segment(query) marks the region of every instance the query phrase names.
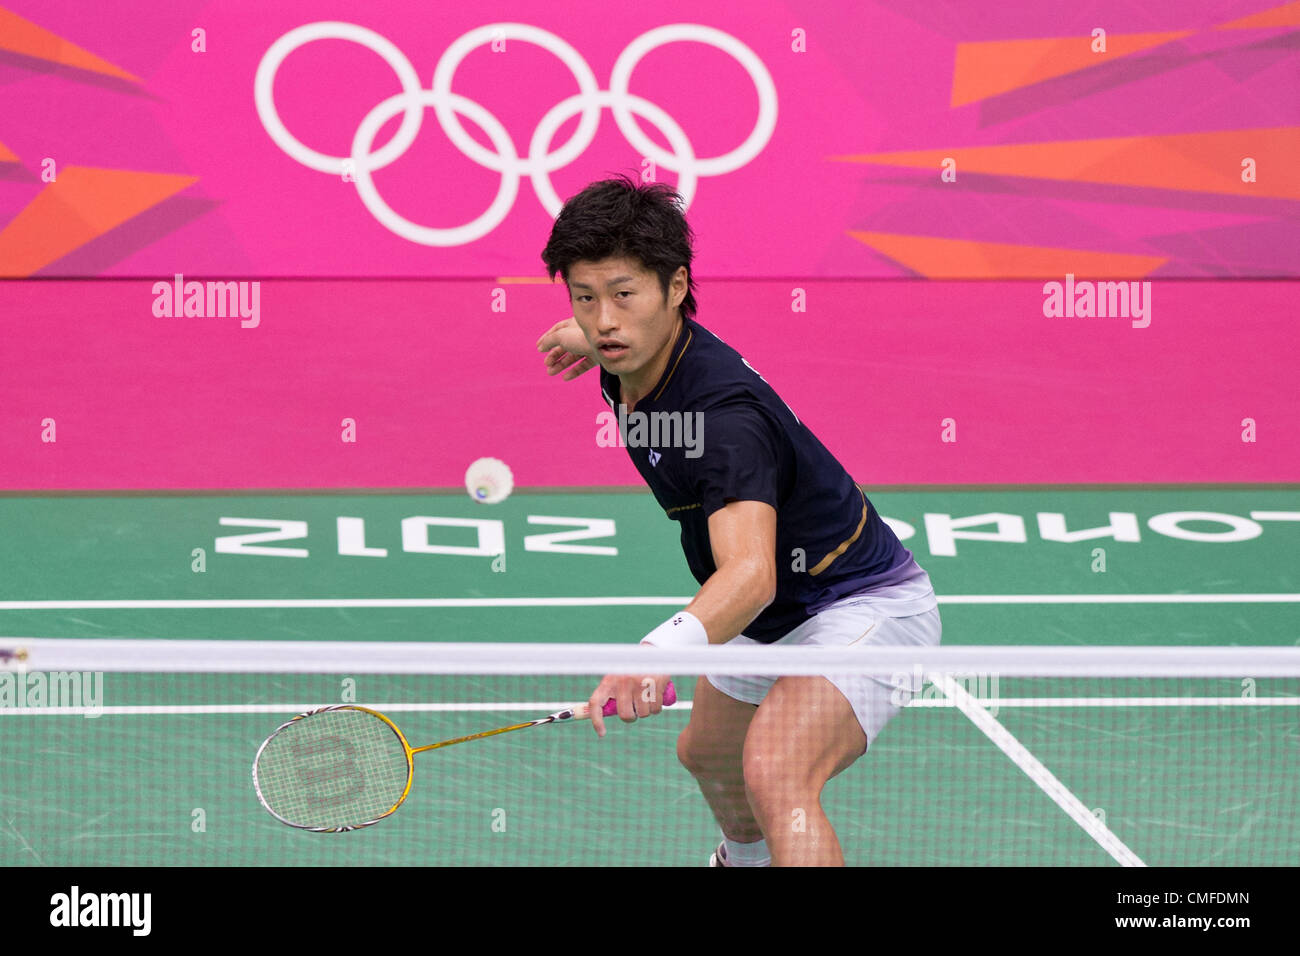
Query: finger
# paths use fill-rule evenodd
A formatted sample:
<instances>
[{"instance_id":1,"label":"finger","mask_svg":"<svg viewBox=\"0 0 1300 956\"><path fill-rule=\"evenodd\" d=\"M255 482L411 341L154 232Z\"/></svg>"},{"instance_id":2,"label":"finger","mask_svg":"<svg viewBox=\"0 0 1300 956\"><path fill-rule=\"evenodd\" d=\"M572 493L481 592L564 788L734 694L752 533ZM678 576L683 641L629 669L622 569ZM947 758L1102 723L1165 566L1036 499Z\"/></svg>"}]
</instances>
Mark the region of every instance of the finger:
<instances>
[{"instance_id":1,"label":"finger","mask_svg":"<svg viewBox=\"0 0 1300 956\"><path fill-rule=\"evenodd\" d=\"M652 712L652 705L656 694L654 678L644 678L638 681L638 686L634 703L636 713L639 718L648 717Z\"/></svg>"},{"instance_id":2,"label":"finger","mask_svg":"<svg viewBox=\"0 0 1300 956\"><path fill-rule=\"evenodd\" d=\"M623 678L617 687L615 695L618 707L618 714L621 720L626 723L635 722L638 718L637 710L640 690L639 683L633 678Z\"/></svg>"},{"instance_id":3,"label":"finger","mask_svg":"<svg viewBox=\"0 0 1300 956\"><path fill-rule=\"evenodd\" d=\"M565 366L562 362L568 354L561 346L556 346L547 356L545 362L548 375L554 375L562 371Z\"/></svg>"},{"instance_id":4,"label":"finger","mask_svg":"<svg viewBox=\"0 0 1300 956\"><path fill-rule=\"evenodd\" d=\"M567 319L558 322L549 329L539 339L537 345L538 351L544 351L554 345L555 337L572 319Z\"/></svg>"},{"instance_id":5,"label":"finger","mask_svg":"<svg viewBox=\"0 0 1300 956\"><path fill-rule=\"evenodd\" d=\"M565 353L563 358L555 362L552 367L548 369L548 374L553 376L581 362L586 361L585 357L569 353ZM564 375L563 380L568 382L582 372L569 372Z\"/></svg>"},{"instance_id":6,"label":"finger","mask_svg":"<svg viewBox=\"0 0 1300 956\"><path fill-rule=\"evenodd\" d=\"M600 682L588 701L589 716L597 736L602 738L605 734L605 728L603 710L604 702L611 696L607 685L608 677Z\"/></svg>"},{"instance_id":7,"label":"finger","mask_svg":"<svg viewBox=\"0 0 1300 956\"><path fill-rule=\"evenodd\" d=\"M645 679L652 682L650 689L651 699L648 703L650 715L658 714L663 710L663 697L668 680L667 675L656 675Z\"/></svg>"},{"instance_id":8,"label":"finger","mask_svg":"<svg viewBox=\"0 0 1300 956\"><path fill-rule=\"evenodd\" d=\"M654 696L651 706L651 714L657 714L661 712L663 708L663 695L669 679L667 675L660 675L655 678Z\"/></svg>"},{"instance_id":9,"label":"finger","mask_svg":"<svg viewBox=\"0 0 1300 956\"><path fill-rule=\"evenodd\" d=\"M563 381L570 381L576 378L595 367L594 361L591 358L583 356L581 360L564 375Z\"/></svg>"},{"instance_id":10,"label":"finger","mask_svg":"<svg viewBox=\"0 0 1300 956\"><path fill-rule=\"evenodd\" d=\"M577 362L583 360L584 356L568 352L564 352L557 361L558 368L561 369L567 368Z\"/></svg>"}]
</instances>

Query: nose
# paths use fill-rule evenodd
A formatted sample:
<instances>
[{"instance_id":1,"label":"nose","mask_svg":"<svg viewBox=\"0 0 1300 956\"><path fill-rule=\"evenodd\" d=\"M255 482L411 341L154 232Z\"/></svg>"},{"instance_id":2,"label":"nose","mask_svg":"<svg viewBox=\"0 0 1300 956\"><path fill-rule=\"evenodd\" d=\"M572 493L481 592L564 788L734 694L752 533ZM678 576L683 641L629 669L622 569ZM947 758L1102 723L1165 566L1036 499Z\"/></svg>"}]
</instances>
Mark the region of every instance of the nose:
<instances>
[{"instance_id":1,"label":"nose","mask_svg":"<svg viewBox=\"0 0 1300 956\"><path fill-rule=\"evenodd\" d=\"M612 303L607 300L603 300L600 305L597 324L597 329L600 334L605 335L609 335L617 329L618 325L616 313Z\"/></svg>"}]
</instances>

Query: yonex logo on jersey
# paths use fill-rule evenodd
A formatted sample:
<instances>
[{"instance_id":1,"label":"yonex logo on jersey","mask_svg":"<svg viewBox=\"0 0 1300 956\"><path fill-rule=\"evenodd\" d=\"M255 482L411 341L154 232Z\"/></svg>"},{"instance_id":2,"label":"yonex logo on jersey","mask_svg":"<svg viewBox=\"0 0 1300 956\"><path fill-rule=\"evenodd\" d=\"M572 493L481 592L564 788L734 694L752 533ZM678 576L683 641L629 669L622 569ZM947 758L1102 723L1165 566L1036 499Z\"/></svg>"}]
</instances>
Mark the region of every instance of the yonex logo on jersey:
<instances>
[{"instance_id":1,"label":"yonex logo on jersey","mask_svg":"<svg viewBox=\"0 0 1300 956\"><path fill-rule=\"evenodd\" d=\"M598 425L597 442L599 447L649 448L653 449L680 448L685 449L685 457L692 459L699 458L703 452L704 412L628 412L625 404L619 404L617 416L613 411L602 411L595 417ZM661 454L651 451L651 466L657 465Z\"/></svg>"}]
</instances>

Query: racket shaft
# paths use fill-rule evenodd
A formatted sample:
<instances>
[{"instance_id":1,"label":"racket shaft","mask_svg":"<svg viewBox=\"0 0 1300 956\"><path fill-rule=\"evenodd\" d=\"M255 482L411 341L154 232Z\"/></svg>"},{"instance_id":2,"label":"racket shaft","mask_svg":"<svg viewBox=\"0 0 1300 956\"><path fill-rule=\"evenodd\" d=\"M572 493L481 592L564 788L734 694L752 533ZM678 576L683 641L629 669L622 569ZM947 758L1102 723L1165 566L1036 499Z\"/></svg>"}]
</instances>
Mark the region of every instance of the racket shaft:
<instances>
[{"instance_id":1,"label":"racket shaft","mask_svg":"<svg viewBox=\"0 0 1300 956\"><path fill-rule=\"evenodd\" d=\"M556 721L574 719L583 720L590 719L589 704L583 703L566 710L560 711L542 718L505 727L464 736L417 748L411 749L413 754L489 737ZM663 695L665 704L670 706L676 702L675 688L671 681L666 684ZM607 700L602 710L604 716L614 716L617 712L617 702L612 698Z\"/></svg>"},{"instance_id":2,"label":"racket shaft","mask_svg":"<svg viewBox=\"0 0 1300 956\"><path fill-rule=\"evenodd\" d=\"M464 736L417 748L413 748L412 753L418 753L501 734L534 726L544 723L548 723L557 718L553 716L510 726Z\"/></svg>"}]
</instances>

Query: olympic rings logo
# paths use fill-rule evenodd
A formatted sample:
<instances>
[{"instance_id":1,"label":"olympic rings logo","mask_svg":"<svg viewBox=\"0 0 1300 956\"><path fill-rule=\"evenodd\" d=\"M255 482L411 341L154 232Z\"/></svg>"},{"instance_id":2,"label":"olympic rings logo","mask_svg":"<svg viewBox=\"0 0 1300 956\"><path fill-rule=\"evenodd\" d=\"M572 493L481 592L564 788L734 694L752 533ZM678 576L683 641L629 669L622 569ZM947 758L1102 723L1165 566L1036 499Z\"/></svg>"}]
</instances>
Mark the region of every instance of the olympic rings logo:
<instances>
[{"instance_id":1,"label":"olympic rings logo","mask_svg":"<svg viewBox=\"0 0 1300 956\"><path fill-rule=\"evenodd\" d=\"M593 142L604 108L609 108L624 138L645 157L678 175L677 190L688 207L700 177L732 172L753 160L768 143L776 124L777 96L773 79L762 61L747 45L721 30L697 24L673 24L652 29L633 40L616 59L607 90L600 89L592 69L574 47L548 31L522 23L489 24L467 32L451 44L437 63L430 89L423 88L412 63L390 40L367 28L350 23L329 21L306 24L285 34L264 53L255 76L254 95L258 116L271 139L289 156L308 168L335 175L351 172L364 206L386 229L410 241L430 246L459 246L489 235L513 208L521 177L527 174L542 205L555 218L563 205L550 180L550 174L574 161ZM392 66L403 90L373 107L356 129L349 156L328 155L307 147L289 132L276 111L272 89L278 68L289 55L304 44L323 39L348 40L370 49ZM714 158L698 158L682 128L661 107L629 92L630 78L637 64L648 53L662 45L682 41L704 42L729 54L747 70L758 94L759 115L749 136L734 150ZM482 216L454 228L436 228L412 222L394 211L376 190L372 174L402 156L418 136L427 107L433 107L443 131L466 157L503 177L495 199ZM479 46L503 38L532 43L552 53L570 69L581 91L550 108L534 129L526 156L521 157L509 133L495 116L477 102L451 91L455 71L468 54ZM377 151L372 147L382 125L401 112L403 118L393 139ZM557 129L579 112L582 117L570 140L554 151L550 148ZM644 134L632 117L636 115L655 125L673 149L667 152ZM466 132L458 116L465 116L486 132L494 150L485 149Z\"/></svg>"}]
</instances>

